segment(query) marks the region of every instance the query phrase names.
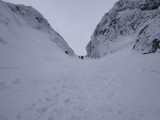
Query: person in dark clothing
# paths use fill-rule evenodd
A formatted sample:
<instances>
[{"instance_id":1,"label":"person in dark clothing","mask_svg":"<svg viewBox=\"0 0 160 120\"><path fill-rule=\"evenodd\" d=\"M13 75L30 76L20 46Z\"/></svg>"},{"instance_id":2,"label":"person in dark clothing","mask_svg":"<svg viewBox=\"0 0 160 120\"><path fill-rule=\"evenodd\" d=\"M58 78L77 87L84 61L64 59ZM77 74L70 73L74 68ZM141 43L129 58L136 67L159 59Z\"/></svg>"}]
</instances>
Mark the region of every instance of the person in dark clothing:
<instances>
[{"instance_id":1,"label":"person in dark clothing","mask_svg":"<svg viewBox=\"0 0 160 120\"><path fill-rule=\"evenodd\" d=\"M68 54L68 51L65 51L66 54Z\"/></svg>"},{"instance_id":2,"label":"person in dark clothing","mask_svg":"<svg viewBox=\"0 0 160 120\"><path fill-rule=\"evenodd\" d=\"M81 59L83 59L83 56L81 56Z\"/></svg>"}]
</instances>

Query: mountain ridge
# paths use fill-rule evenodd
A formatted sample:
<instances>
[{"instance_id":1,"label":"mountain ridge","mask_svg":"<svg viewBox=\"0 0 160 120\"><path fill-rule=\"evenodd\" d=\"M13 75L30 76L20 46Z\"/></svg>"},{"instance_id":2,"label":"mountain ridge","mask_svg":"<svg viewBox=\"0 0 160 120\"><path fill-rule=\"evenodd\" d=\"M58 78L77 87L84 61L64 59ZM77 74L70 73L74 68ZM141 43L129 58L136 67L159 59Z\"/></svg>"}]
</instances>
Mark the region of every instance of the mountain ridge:
<instances>
[{"instance_id":1,"label":"mountain ridge","mask_svg":"<svg viewBox=\"0 0 160 120\"><path fill-rule=\"evenodd\" d=\"M133 49L143 54L152 53L159 51L159 46L154 47L155 45L153 41L157 38L158 43L160 43L160 37L159 35L160 33L156 26L157 25L159 26L157 17L158 19L160 15L159 5L160 7L160 1L158 0L153 1L151 0L119 0L108 13L105 13L105 14L100 22L97 26L94 32L91 37L91 41L88 44L86 48L87 52L87 56L94 58L100 58L112 53L114 53L118 50L121 49L128 44L133 44ZM149 36L145 35L144 31L148 31L148 32L152 31L153 32L148 34L152 34L152 38L149 38ZM146 26L151 26L155 28L156 34L153 31L151 27L148 27L149 30L144 30L145 29L147 29ZM126 39L126 37L132 37L132 41ZM157 21L156 25L153 24L156 24L152 21ZM122 43L123 44L122 46L118 46ZM124 45L122 42L126 43ZM146 39L148 40L143 40Z\"/></svg>"},{"instance_id":2,"label":"mountain ridge","mask_svg":"<svg viewBox=\"0 0 160 120\"><path fill-rule=\"evenodd\" d=\"M48 34L49 35L49 39L56 44L59 48L65 52L66 50L69 55L73 56L75 55L73 50L69 47L67 43L59 33L54 30L48 22L47 19L44 18L43 15L31 6L28 6L20 4L14 4L7 2L1 1L1 3L5 4L13 13L20 17L25 21L28 26L34 29ZM19 23L17 19L16 22L20 24L20 21Z\"/></svg>"}]
</instances>

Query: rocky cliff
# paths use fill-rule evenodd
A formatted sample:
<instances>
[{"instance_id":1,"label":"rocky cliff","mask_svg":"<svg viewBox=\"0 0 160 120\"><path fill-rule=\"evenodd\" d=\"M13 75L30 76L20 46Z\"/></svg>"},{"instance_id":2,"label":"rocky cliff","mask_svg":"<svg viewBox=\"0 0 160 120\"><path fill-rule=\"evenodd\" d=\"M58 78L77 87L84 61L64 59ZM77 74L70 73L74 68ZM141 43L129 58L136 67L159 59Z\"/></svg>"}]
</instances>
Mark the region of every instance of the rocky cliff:
<instances>
[{"instance_id":1,"label":"rocky cliff","mask_svg":"<svg viewBox=\"0 0 160 120\"><path fill-rule=\"evenodd\" d=\"M107 13L105 14L100 22L97 26L92 36L91 35L91 40L88 44L86 48L87 52L87 56L94 58L100 58L104 56L115 52L129 45L131 45L133 49L143 54L158 52L160 47L159 42L160 44L160 6L160 0L121 0L117 2L116 2L112 9Z\"/></svg>"}]
</instances>

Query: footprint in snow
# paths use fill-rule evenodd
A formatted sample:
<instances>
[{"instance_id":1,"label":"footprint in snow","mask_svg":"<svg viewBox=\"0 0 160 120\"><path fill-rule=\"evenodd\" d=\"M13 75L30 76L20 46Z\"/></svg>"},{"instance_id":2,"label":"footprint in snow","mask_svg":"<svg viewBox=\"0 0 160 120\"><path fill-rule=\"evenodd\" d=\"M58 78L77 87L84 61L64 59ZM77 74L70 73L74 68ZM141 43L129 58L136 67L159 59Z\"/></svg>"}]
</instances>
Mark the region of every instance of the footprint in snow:
<instances>
[{"instance_id":1,"label":"footprint in snow","mask_svg":"<svg viewBox=\"0 0 160 120\"><path fill-rule=\"evenodd\" d=\"M22 116L21 115L17 115L17 120L21 120Z\"/></svg>"},{"instance_id":2,"label":"footprint in snow","mask_svg":"<svg viewBox=\"0 0 160 120\"><path fill-rule=\"evenodd\" d=\"M0 92L2 90L9 89L9 86L4 82L0 82Z\"/></svg>"},{"instance_id":3,"label":"footprint in snow","mask_svg":"<svg viewBox=\"0 0 160 120\"><path fill-rule=\"evenodd\" d=\"M56 91L57 89L54 85L52 88L53 91Z\"/></svg>"},{"instance_id":4,"label":"footprint in snow","mask_svg":"<svg viewBox=\"0 0 160 120\"><path fill-rule=\"evenodd\" d=\"M13 82L11 83L13 84L17 84L21 83L21 79L19 78L15 78Z\"/></svg>"},{"instance_id":5,"label":"footprint in snow","mask_svg":"<svg viewBox=\"0 0 160 120\"><path fill-rule=\"evenodd\" d=\"M53 98L47 97L46 96L45 101L50 102L54 99L51 99Z\"/></svg>"},{"instance_id":6,"label":"footprint in snow","mask_svg":"<svg viewBox=\"0 0 160 120\"><path fill-rule=\"evenodd\" d=\"M114 82L117 80L115 79L110 80L113 82Z\"/></svg>"}]
</instances>

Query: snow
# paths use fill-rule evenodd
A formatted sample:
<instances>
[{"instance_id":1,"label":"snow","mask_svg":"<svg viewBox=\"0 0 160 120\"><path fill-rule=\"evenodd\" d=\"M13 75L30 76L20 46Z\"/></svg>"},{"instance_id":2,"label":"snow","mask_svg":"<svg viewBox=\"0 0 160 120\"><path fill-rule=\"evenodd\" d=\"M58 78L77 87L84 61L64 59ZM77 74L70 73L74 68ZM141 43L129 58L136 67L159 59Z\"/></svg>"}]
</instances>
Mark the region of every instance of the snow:
<instances>
[{"instance_id":1,"label":"snow","mask_svg":"<svg viewBox=\"0 0 160 120\"><path fill-rule=\"evenodd\" d=\"M53 34L51 42L51 35L43 31L32 28L22 17L14 13L10 9L4 2L0 1L0 120L160 120L160 97L159 93L160 89L160 57L158 53L142 55L132 50L132 44L130 44L134 36L126 37L122 45L120 41L117 46L118 51L101 59L93 59L86 57L82 60L75 56L69 56L57 45L58 39L53 39L54 35ZM118 46L123 46L123 49L118 48ZM121 42L123 39L119 39Z\"/></svg>"},{"instance_id":2,"label":"snow","mask_svg":"<svg viewBox=\"0 0 160 120\"><path fill-rule=\"evenodd\" d=\"M68 45L65 40L61 37L59 33L58 33L52 28L48 22L43 16L43 15L33 8L34 7L22 5L17 5L10 3L5 3L5 4L10 10L8 11L12 12L10 14L15 18L17 23L20 25L22 24L20 24L23 20L22 26L25 22L25 26L27 23L27 27L28 26L39 31L43 32L48 34L49 36L50 41L55 42L53 43L57 43L55 44L64 51L68 51L68 54L72 56L74 56L75 55L73 51ZM21 20L19 22L19 19L23 19Z\"/></svg>"},{"instance_id":3,"label":"snow","mask_svg":"<svg viewBox=\"0 0 160 120\"><path fill-rule=\"evenodd\" d=\"M160 31L160 27L159 20L160 22L159 18L160 18L159 16L153 20L148 22L143 26L141 30L137 36L138 36L137 39L135 46L134 50L135 49L143 53L152 53L152 51L158 52L156 51L159 49L157 49L155 45L155 47L153 47L153 40L157 40L155 39L159 40L160 36L159 31ZM157 45L158 48L159 47L160 45L158 47Z\"/></svg>"},{"instance_id":4,"label":"snow","mask_svg":"<svg viewBox=\"0 0 160 120\"><path fill-rule=\"evenodd\" d=\"M158 20L160 16L159 5L160 7L160 1L158 0L119 0L119 1L115 3L114 7L107 13L104 16L97 26L91 38L91 40L88 44L86 48L87 52L87 56L94 58L101 58L111 53L117 52L117 47L122 37L124 37L124 41L126 37L134 36L132 49L134 45L134 50L135 50L140 53L153 53L159 50L151 50L156 48L153 48L153 42L156 37L160 43L159 34L159 22ZM149 30L145 30L143 31L145 25L146 28L147 24L149 26ZM151 33L153 35L155 35L150 38L149 39ZM144 35L148 33L147 32L149 33L149 35ZM153 21L151 25L150 24L151 21ZM123 49L123 46L120 48ZM152 32L150 33L148 31ZM126 46L126 44L123 45Z\"/></svg>"},{"instance_id":5,"label":"snow","mask_svg":"<svg viewBox=\"0 0 160 120\"><path fill-rule=\"evenodd\" d=\"M152 120L150 119L159 120L160 116L160 97L159 93L160 89L160 64L159 66L160 57L157 53L144 56L137 54L131 51L130 47L127 48L100 60L93 60L89 58L82 60L77 58L69 57L67 55L60 53L58 55L48 56L50 58L41 58L35 61L29 60L32 58L27 57L25 61L21 58L25 56L19 54L19 57L25 65L21 66L17 64L16 66L12 64L5 66L1 63L0 72L0 104L0 118L3 120L58 120L105 120L107 119L112 120Z\"/></svg>"}]
</instances>

